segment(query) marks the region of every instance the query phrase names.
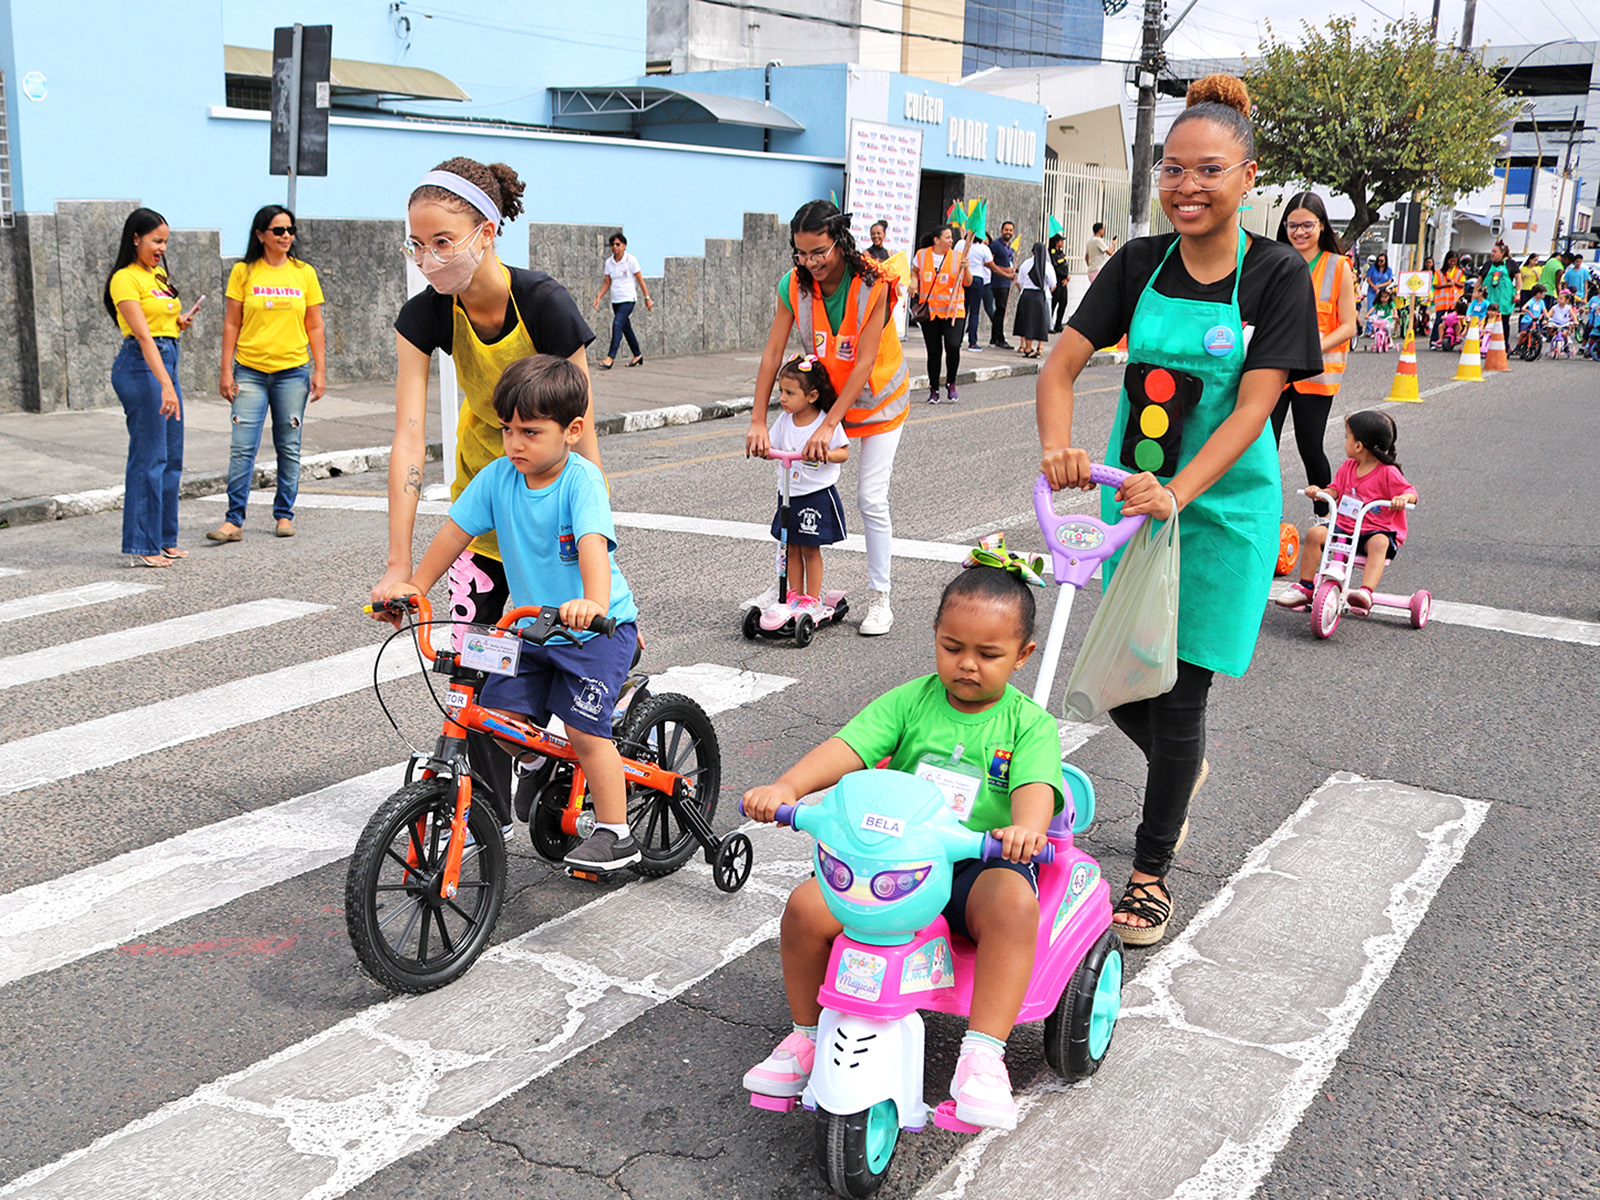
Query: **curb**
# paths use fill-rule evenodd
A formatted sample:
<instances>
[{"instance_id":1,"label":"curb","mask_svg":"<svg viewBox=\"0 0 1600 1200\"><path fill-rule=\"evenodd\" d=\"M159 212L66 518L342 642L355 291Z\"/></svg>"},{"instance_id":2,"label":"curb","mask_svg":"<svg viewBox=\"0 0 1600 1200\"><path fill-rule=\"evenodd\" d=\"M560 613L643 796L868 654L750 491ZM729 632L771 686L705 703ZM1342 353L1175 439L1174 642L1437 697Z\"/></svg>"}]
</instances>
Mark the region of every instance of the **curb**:
<instances>
[{"instance_id":1,"label":"curb","mask_svg":"<svg viewBox=\"0 0 1600 1200\"><path fill-rule=\"evenodd\" d=\"M34 497L0 502L0 529L121 509L125 488L117 486L68 494ZM723 419L753 410L754 397L747 396L702 405L686 404L609 415L596 420L598 436L637 432ZM387 469L391 448L384 446L320 453L302 459L302 480L330 478ZM964 384L1033 375L1039 372L1039 361L1024 360L977 367L957 372L956 383ZM201 472L184 476L180 486L181 500L226 493L226 472ZM255 488L271 487L277 482L274 468L258 468L251 485ZM1122 361L1117 355L1097 351L1088 365L1105 367ZM442 459L442 442L428 442L426 452L428 462ZM927 387L926 373L910 377L908 386L914 390Z\"/></svg>"}]
</instances>

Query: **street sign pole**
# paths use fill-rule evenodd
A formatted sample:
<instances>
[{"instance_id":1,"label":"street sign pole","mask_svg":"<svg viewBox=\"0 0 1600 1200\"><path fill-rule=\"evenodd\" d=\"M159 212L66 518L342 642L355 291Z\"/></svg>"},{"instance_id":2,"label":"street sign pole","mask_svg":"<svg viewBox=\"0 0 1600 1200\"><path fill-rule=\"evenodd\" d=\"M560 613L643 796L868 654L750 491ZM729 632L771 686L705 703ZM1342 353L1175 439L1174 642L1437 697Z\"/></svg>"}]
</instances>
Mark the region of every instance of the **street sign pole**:
<instances>
[{"instance_id":1,"label":"street sign pole","mask_svg":"<svg viewBox=\"0 0 1600 1200\"><path fill-rule=\"evenodd\" d=\"M296 212L296 192L299 162L299 134L301 85L304 26L297 22L293 27L292 55L289 77L289 128L288 151L287 194L286 206L290 212Z\"/></svg>"}]
</instances>

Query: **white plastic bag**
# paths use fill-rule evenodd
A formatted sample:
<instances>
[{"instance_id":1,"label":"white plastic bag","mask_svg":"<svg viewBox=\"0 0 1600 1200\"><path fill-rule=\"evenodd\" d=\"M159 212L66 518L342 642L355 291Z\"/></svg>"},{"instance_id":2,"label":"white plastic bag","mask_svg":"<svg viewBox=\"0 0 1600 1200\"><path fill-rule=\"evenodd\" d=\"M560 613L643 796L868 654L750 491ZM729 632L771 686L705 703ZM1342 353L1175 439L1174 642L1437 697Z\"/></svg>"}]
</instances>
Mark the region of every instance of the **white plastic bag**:
<instances>
[{"instance_id":1,"label":"white plastic bag","mask_svg":"<svg viewBox=\"0 0 1600 1200\"><path fill-rule=\"evenodd\" d=\"M1152 538L1149 521L1130 539L1087 632L1067 685L1065 717L1082 722L1120 705L1164 694L1176 683L1180 560L1176 515Z\"/></svg>"}]
</instances>

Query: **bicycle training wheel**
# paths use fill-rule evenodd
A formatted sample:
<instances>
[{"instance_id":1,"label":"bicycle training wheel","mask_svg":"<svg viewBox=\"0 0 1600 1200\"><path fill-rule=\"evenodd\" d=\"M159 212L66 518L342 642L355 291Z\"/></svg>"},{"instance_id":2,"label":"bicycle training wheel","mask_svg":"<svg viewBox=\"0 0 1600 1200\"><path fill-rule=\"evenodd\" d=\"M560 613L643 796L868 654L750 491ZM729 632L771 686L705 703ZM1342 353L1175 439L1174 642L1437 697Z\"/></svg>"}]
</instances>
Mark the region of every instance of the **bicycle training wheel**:
<instances>
[{"instance_id":1,"label":"bicycle training wheel","mask_svg":"<svg viewBox=\"0 0 1600 1200\"><path fill-rule=\"evenodd\" d=\"M618 751L626 758L657 765L685 776L689 784L689 802L709 826L714 816L720 791L720 750L714 727L702 707L685 695L666 693L650 696L642 706L630 710L618 739ZM634 869L645 876L663 876L681 867L699 844L666 795L653 789L630 784L627 799L628 823L643 855Z\"/></svg>"},{"instance_id":2,"label":"bicycle training wheel","mask_svg":"<svg viewBox=\"0 0 1600 1200\"><path fill-rule=\"evenodd\" d=\"M501 910L507 860L504 840L490 803L472 805L456 896L444 897L442 882L454 808L455 781L443 777L415 781L396 792L381 805L360 836L346 877L345 904L348 933L361 965L381 985L393 991L420 993L440 988L466 972L487 945Z\"/></svg>"}]
</instances>

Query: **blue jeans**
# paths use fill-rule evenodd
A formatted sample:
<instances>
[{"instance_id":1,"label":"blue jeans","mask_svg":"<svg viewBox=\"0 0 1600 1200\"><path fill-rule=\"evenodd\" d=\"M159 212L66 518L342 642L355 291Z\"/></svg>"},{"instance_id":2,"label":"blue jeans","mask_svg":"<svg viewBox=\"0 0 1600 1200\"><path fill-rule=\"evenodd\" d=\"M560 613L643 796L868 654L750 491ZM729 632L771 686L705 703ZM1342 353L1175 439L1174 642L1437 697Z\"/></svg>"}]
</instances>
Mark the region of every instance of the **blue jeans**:
<instances>
[{"instance_id":1,"label":"blue jeans","mask_svg":"<svg viewBox=\"0 0 1600 1200\"><path fill-rule=\"evenodd\" d=\"M239 391L232 403L232 432L227 489L228 501L227 522L242 527L265 417L270 405L277 464L277 482L273 510L275 519L292 519L300 472L303 415L308 399L310 383L310 364L273 372L264 372L235 363L234 376Z\"/></svg>"},{"instance_id":2,"label":"blue jeans","mask_svg":"<svg viewBox=\"0 0 1600 1200\"><path fill-rule=\"evenodd\" d=\"M965 302L967 314L967 338L969 347L977 348L981 314L985 311L989 312L992 322L994 307L994 301L991 295L989 283L975 278L973 284L965 288Z\"/></svg>"},{"instance_id":3,"label":"blue jeans","mask_svg":"<svg viewBox=\"0 0 1600 1200\"><path fill-rule=\"evenodd\" d=\"M612 303L613 313L612 335L607 357L614 359L625 336L634 358L641 355L640 345L631 324L631 314L635 306L635 302Z\"/></svg>"},{"instance_id":4,"label":"blue jeans","mask_svg":"<svg viewBox=\"0 0 1600 1200\"><path fill-rule=\"evenodd\" d=\"M123 512L122 553L155 557L165 548L176 547L178 535L177 504L183 457L184 426L181 417L168 418L161 413L161 385L150 369L135 338L125 337L112 368L111 383L125 413L129 439ZM177 382L179 347L177 338L154 338L154 343L182 404Z\"/></svg>"}]
</instances>

